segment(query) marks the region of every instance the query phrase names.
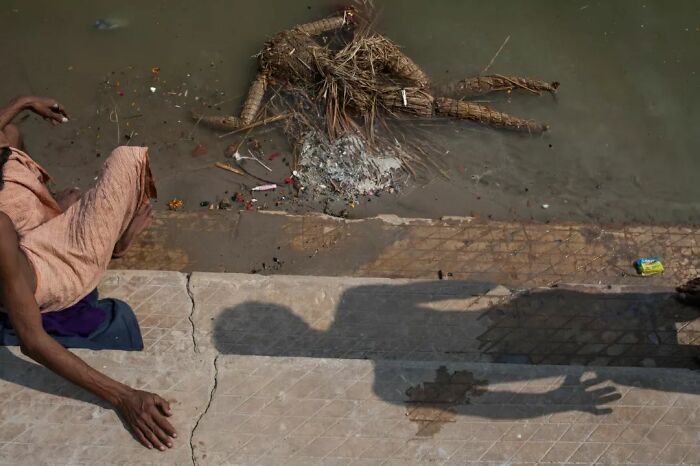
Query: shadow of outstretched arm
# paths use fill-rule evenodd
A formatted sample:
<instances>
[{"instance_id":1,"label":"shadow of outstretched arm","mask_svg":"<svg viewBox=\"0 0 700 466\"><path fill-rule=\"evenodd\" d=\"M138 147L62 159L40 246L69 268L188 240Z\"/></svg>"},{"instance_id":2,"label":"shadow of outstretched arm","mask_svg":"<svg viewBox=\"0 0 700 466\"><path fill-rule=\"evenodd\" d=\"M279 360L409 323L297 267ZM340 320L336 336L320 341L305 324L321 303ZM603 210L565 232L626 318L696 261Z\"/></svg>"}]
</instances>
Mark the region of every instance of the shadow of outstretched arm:
<instances>
[{"instance_id":1,"label":"shadow of outstretched arm","mask_svg":"<svg viewBox=\"0 0 700 466\"><path fill-rule=\"evenodd\" d=\"M494 390L490 393L509 401L503 402L498 409L484 410L485 416L491 419L523 419L566 412L583 412L595 415L603 415L610 414L614 411L608 405L622 398L616 387L610 385L598 386L605 381L597 378L581 380L574 375L567 375L559 387L543 393L533 393L511 392ZM479 409L482 409L490 404L481 404ZM504 406L508 409L500 409Z\"/></svg>"},{"instance_id":2,"label":"shadow of outstretched arm","mask_svg":"<svg viewBox=\"0 0 700 466\"><path fill-rule=\"evenodd\" d=\"M34 390L51 395L70 398L75 400L93 404L108 409L112 409L109 405L97 397L75 385L42 366L28 361L15 355L7 347L0 347L0 380L19 385Z\"/></svg>"}]
</instances>

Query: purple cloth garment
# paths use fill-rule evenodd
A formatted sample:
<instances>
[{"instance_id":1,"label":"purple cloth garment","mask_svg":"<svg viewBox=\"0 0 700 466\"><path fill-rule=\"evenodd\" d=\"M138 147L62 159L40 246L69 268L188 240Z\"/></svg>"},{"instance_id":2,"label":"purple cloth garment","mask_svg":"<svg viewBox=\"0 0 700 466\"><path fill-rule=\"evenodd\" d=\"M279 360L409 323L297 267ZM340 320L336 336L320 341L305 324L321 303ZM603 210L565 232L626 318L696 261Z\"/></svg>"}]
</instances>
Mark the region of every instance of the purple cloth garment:
<instances>
[{"instance_id":1,"label":"purple cloth garment","mask_svg":"<svg viewBox=\"0 0 700 466\"><path fill-rule=\"evenodd\" d=\"M41 314L43 327L48 334L59 337L77 337L86 338L93 334L105 321L107 316L104 310L98 307L98 295L96 290L72 306L63 310ZM3 313L0 313L0 326L12 330L12 326L7 314Z\"/></svg>"},{"instance_id":2,"label":"purple cloth garment","mask_svg":"<svg viewBox=\"0 0 700 466\"><path fill-rule=\"evenodd\" d=\"M98 291L94 291L74 305L64 310L42 314L42 324L44 328L58 343L67 348L81 348L95 350L109 350L140 351L144 347L138 321L132 309L124 302L117 299L99 299ZM20 346L20 341L12 326L6 313L0 312L0 346Z\"/></svg>"},{"instance_id":3,"label":"purple cloth garment","mask_svg":"<svg viewBox=\"0 0 700 466\"><path fill-rule=\"evenodd\" d=\"M87 338L97 330L104 321L106 317L105 312L97 306L96 292L92 292L77 303L70 307L60 311L44 313L42 315L42 320L43 326L47 333L54 336L81 337Z\"/></svg>"}]
</instances>

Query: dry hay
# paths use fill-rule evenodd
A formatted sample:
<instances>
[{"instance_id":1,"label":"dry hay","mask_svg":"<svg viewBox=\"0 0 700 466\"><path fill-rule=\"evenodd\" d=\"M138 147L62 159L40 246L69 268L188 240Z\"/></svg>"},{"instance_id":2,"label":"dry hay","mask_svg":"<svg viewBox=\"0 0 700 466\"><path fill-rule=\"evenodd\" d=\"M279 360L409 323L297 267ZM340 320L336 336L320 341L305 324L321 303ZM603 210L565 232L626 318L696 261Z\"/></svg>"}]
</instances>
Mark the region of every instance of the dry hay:
<instances>
[{"instance_id":1,"label":"dry hay","mask_svg":"<svg viewBox=\"0 0 700 466\"><path fill-rule=\"evenodd\" d=\"M274 67L278 77L282 69L286 81L267 105L269 114L292 113L284 129L294 146L297 162L295 166L300 184L312 191L331 189L348 199L405 182L409 177L420 178L437 168L442 152L423 133L421 139L412 132L401 132L399 136L386 118L431 117L434 113L433 97L422 86L427 79L420 69L409 60L399 60L398 47L388 39L372 32L368 26L355 31L352 38L336 49L332 48L332 39L327 46L314 45L306 47L302 57L295 57L295 46L285 41L282 47L267 46L269 50L282 50L287 52L273 54L265 59L263 67ZM275 36L274 40L292 41L298 45L297 29Z\"/></svg>"}]
</instances>

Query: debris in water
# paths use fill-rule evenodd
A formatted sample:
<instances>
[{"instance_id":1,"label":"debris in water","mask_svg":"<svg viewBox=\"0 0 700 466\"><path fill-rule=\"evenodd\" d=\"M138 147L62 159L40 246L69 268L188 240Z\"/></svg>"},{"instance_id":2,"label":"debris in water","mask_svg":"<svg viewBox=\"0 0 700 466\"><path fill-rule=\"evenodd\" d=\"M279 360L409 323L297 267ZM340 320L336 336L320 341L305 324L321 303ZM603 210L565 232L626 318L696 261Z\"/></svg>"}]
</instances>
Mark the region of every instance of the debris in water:
<instances>
[{"instance_id":1,"label":"debris in water","mask_svg":"<svg viewBox=\"0 0 700 466\"><path fill-rule=\"evenodd\" d=\"M298 179L301 185L318 192L324 191L323 186L337 186L341 194L347 196L360 196L366 193L383 189L388 187L405 177L401 156L401 146L387 146L382 154L369 147L360 135L350 134L339 138L331 143L323 132L312 131L304 135L298 162Z\"/></svg>"},{"instance_id":2,"label":"debris in water","mask_svg":"<svg viewBox=\"0 0 700 466\"><path fill-rule=\"evenodd\" d=\"M119 29L128 26L128 22L127 21L115 18L98 18L93 24L93 28L102 31Z\"/></svg>"},{"instance_id":3,"label":"debris in water","mask_svg":"<svg viewBox=\"0 0 700 466\"><path fill-rule=\"evenodd\" d=\"M247 174L241 170L230 165L225 163L219 162L215 163L216 168L217 167L236 174L244 176Z\"/></svg>"},{"instance_id":4,"label":"debris in water","mask_svg":"<svg viewBox=\"0 0 700 466\"><path fill-rule=\"evenodd\" d=\"M372 29L374 12L369 1L360 9L345 9L342 13L280 32L265 44L259 55L259 72L252 82L239 116L204 116L193 110L193 118L214 128L231 130L231 134L285 118L284 130L294 147L295 160L292 168L300 173L296 177L301 191L320 194L321 186L333 187L333 192L349 200L369 192L377 192L411 178L429 178L432 170L447 176L441 165L440 156L448 153L431 142L418 126L411 126L409 131L401 131L400 125L407 125L411 118L453 117L501 128L536 133L547 131L547 125L509 115L478 103L463 101L465 94L483 93L521 89L535 94L556 92L559 84L525 78L499 75L477 77L461 81L457 87L462 94L453 98L437 95L426 73L393 42ZM247 159L236 152L236 161ZM260 160L253 156L256 161L270 171Z\"/></svg>"},{"instance_id":5,"label":"debris in water","mask_svg":"<svg viewBox=\"0 0 700 466\"><path fill-rule=\"evenodd\" d=\"M206 146L204 144L200 143L195 146L195 147L192 152L192 156L199 157L207 154L208 150Z\"/></svg>"},{"instance_id":6,"label":"debris in water","mask_svg":"<svg viewBox=\"0 0 700 466\"><path fill-rule=\"evenodd\" d=\"M251 191L269 191L274 190L278 187L277 186L276 184L265 184L267 185L263 185L257 186L252 188Z\"/></svg>"},{"instance_id":7,"label":"debris in water","mask_svg":"<svg viewBox=\"0 0 700 466\"><path fill-rule=\"evenodd\" d=\"M259 164L268 171L270 172L273 170L265 164L256 157L249 150L250 156L250 157L241 156L239 152L236 151L233 155L234 160L236 160L236 162L240 164L240 162L247 160L252 160L258 163Z\"/></svg>"},{"instance_id":8,"label":"debris in water","mask_svg":"<svg viewBox=\"0 0 700 466\"><path fill-rule=\"evenodd\" d=\"M176 198L171 200L167 203L169 209L173 211L175 211L179 210L183 207L184 203L182 200Z\"/></svg>"}]
</instances>

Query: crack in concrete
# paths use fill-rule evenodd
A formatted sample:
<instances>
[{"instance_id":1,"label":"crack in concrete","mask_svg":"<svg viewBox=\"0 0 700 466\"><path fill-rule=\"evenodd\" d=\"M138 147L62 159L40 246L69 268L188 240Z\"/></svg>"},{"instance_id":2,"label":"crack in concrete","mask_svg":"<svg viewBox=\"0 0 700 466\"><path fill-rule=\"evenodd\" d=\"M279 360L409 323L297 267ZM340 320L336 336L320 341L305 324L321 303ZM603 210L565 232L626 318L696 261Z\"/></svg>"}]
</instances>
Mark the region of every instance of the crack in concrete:
<instances>
[{"instance_id":1,"label":"crack in concrete","mask_svg":"<svg viewBox=\"0 0 700 466\"><path fill-rule=\"evenodd\" d=\"M188 317L189 323L190 321L192 331L191 336L193 344L193 351L198 354L199 350L196 339L195 332L196 329L194 321L195 303L193 292L191 286L192 273L186 274L186 290L190 300L191 305L191 309Z\"/></svg>"},{"instance_id":2,"label":"crack in concrete","mask_svg":"<svg viewBox=\"0 0 700 466\"><path fill-rule=\"evenodd\" d=\"M197 420L191 431L190 435L189 444L191 453L191 457L193 466L198 466L197 460L195 455L194 444L194 439L196 431L201 421L210 409L214 396L218 386L218 363L219 353L213 359L214 374L214 378L212 387L210 392L208 401L203 411Z\"/></svg>"}]
</instances>

